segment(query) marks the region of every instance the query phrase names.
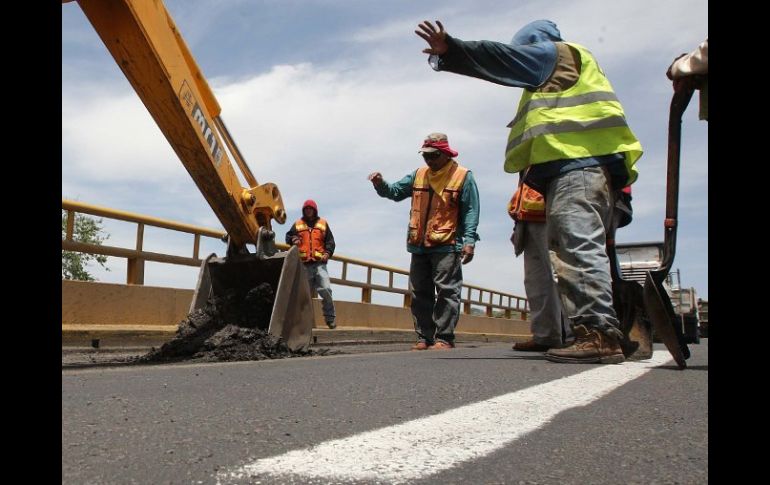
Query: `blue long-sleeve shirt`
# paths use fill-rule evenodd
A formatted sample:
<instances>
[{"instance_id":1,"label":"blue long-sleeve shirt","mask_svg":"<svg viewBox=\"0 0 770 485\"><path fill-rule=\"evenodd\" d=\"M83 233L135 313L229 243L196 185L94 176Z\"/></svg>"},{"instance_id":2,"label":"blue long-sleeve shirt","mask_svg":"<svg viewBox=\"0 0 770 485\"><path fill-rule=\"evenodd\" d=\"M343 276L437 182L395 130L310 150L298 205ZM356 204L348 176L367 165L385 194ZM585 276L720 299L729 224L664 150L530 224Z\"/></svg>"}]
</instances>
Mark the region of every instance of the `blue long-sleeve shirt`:
<instances>
[{"instance_id":1,"label":"blue long-sleeve shirt","mask_svg":"<svg viewBox=\"0 0 770 485\"><path fill-rule=\"evenodd\" d=\"M478 188L472 173L469 169L466 175L460 195L458 222L456 241L454 245L448 245L432 247L416 246L407 243L407 249L408 253L420 254L453 252L461 252L463 245L474 245L480 238L476 231L479 223L480 207ZM397 202L411 197L413 185L417 169L397 182L390 184L384 181L376 188L377 195Z\"/></svg>"},{"instance_id":2,"label":"blue long-sleeve shirt","mask_svg":"<svg viewBox=\"0 0 770 485\"><path fill-rule=\"evenodd\" d=\"M560 34L553 23L553 31L548 25L536 23L545 21L537 21L520 30L510 44L484 40L478 41L465 41L454 38L447 34L446 39L448 46L447 52L440 56L432 55L428 60L435 71L446 71L477 78L505 86L522 88L533 90L543 85L551 76L557 68L558 54L554 41L561 41ZM623 153L607 155L558 160L532 166L525 177L528 184L544 193L549 180L555 176L575 169L603 165L609 170L613 186L618 189L624 186L628 176L623 160Z\"/></svg>"},{"instance_id":3,"label":"blue long-sleeve shirt","mask_svg":"<svg viewBox=\"0 0 770 485\"><path fill-rule=\"evenodd\" d=\"M454 38L447 34L446 39L449 48L447 52L441 56L431 55L429 60L434 70L451 72L481 79L505 86L535 89L543 84L551 75L555 69L557 58L557 50L553 42L547 41L521 45L514 45L485 40L477 41L464 41Z\"/></svg>"}]
</instances>

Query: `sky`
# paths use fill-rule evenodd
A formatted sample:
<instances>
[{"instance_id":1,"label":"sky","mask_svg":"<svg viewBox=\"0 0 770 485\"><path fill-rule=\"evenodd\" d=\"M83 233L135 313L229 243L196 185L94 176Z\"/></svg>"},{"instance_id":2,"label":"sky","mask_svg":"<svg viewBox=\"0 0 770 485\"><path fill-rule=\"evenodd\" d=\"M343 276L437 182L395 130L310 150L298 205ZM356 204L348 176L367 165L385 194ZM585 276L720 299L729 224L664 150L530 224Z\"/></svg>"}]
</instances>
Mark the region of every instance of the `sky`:
<instances>
[{"instance_id":1,"label":"sky","mask_svg":"<svg viewBox=\"0 0 770 485\"><path fill-rule=\"evenodd\" d=\"M334 235L338 254L404 269L410 267L405 238L410 201L394 202L377 196L366 176L376 170L392 183L425 164L417 151L428 132L446 132L461 164L473 171L480 191L481 213L474 261L462 268L465 283L524 296L522 257L514 258L510 237L513 225L505 209L519 178L502 170L509 121L513 118L522 90L431 69L422 50L428 45L413 32L421 20L441 20L449 34L462 40L493 40L507 43L518 29L534 19L550 19L557 24L565 40L587 46L596 57L624 107L629 125L645 149L637 165L641 176L633 186L634 222L617 232L617 243L662 241L665 212L668 113L673 90L664 72L677 55L691 51L708 36L708 8L705 0L614 0L545 1L433 0L165 0L165 4L222 107L221 116L258 182L278 185L288 214L287 224L273 226L280 243L308 197L315 200ZM62 5L62 198L217 229L221 224L79 7L75 1ZM682 287L694 287L701 298L708 299L708 123L697 119L697 92L682 119L682 129L677 248L672 270L678 270ZM148 263L145 272L145 285L194 288L198 268ZM192 251L192 237L146 228L144 250L189 256ZM103 220L108 245L134 247L136 225ZM125 282L125 259L108 258L108 272L94 265L88 269L102 282ZM356 301L361 291L334 286L335 298ZM208 239L200 252L224 255L224 243ZM375 294L374 302L393 303L390 296ZM340 266L330 262L332 277L340 275Z\"/></svg>"}]
</instances>

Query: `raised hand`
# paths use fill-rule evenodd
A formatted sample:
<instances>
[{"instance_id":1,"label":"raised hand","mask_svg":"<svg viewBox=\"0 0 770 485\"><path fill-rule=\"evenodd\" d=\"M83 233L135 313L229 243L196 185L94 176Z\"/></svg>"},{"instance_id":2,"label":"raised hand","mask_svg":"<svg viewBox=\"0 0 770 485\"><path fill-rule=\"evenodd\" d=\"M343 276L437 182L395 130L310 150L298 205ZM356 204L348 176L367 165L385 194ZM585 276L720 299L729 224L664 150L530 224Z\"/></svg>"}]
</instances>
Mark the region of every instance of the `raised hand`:
<instances>
[{"instance_id":1,"label":"raised hand","mask_svg":"<svg viewBox=\"0 0 770 485\"><path fill-rule=\"evenodd\" d=\"M379 186L383 182L383 178L380 172L373 172L367 177L369 181L371 181L373 185L375 188Z\"/></svg>"},{"instance_id":2,"label":"raised hand","mask_svg":"<svg viewBox=\"0 0 770 485\"><path fill-rule=\"evenodd\" d=\"M430 47L422 50L422 52L428 54L443 55L448 49L448 45L446 41L446 32L441 22L436 20L438 31L429 20L425 20L417 26L423 31L415 30L415 33L426 41Z\"/></svg>"}]
</instances>

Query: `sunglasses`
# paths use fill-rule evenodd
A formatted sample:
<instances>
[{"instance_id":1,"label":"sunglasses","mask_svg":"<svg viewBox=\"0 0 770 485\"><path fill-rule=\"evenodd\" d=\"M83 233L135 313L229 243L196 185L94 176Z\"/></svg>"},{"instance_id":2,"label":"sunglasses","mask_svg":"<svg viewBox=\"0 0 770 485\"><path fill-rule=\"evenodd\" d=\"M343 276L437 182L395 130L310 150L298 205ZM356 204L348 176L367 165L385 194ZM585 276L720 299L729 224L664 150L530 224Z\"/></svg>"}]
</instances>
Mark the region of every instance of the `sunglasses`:
<instances>
[{"instance_id":1,"label":"sunglasses","mask_svg":"<svg viewBox=\"0 0 770 485\"><path fill-rule=\"evenodd\" d=\"M426 160L432 160L436 159L441 155L441 151L437 151L433 152L422 152L422 157Z\"/></svg>"}]
</instances>

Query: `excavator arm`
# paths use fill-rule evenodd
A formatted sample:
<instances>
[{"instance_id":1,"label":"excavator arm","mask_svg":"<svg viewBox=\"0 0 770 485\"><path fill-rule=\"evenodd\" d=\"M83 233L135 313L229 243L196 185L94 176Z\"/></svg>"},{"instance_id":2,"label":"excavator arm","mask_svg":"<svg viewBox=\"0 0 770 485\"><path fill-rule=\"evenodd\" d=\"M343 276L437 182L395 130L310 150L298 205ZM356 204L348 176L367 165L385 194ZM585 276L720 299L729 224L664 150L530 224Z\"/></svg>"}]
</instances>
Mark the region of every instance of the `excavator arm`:
<instances>
[{"instance_id":1,"label":"excavator arm","mask_svg":"<svg viewBox=\"0 0 770 485\"><path fill-rule=\"evenodd\" d=\"M267 283L273 289L274 299L269 322L255 321L248 323L283 339L291 350L308 349L314 320L310 289L295 245L286 252L276 251L271 222L285 223L286 215L280 192L273 183L259 185L246 164L220 116L221 108L162 0L78 0L79 5L219 219L229 236L227 256L219 259L214 253L203 260L190 311L202 308L213 296L243 301L250 291ZM249 187L242 187L229 157L234 159ZM249 253L246 244L256 244L256 254Z\"/></svg>"},{"instance_id":2,"label":"excavator arm","mask_svg":"<svg viewBox=\"0 0 770 485\"><path fill-rule=\"evenodd\" d=\"M162 1L134 0L78 0L79 5L134 89L228 233L232 245L240 249L248 243L256 244L260 226L270 230L273 218L282 225L285 221L286 215L280 192L274 183L259 185L245 162L221 118L221 108L200 69ZM246 188L241 185L228 155L228 149L250 187Z\"/></svg>"}]
</instances>

